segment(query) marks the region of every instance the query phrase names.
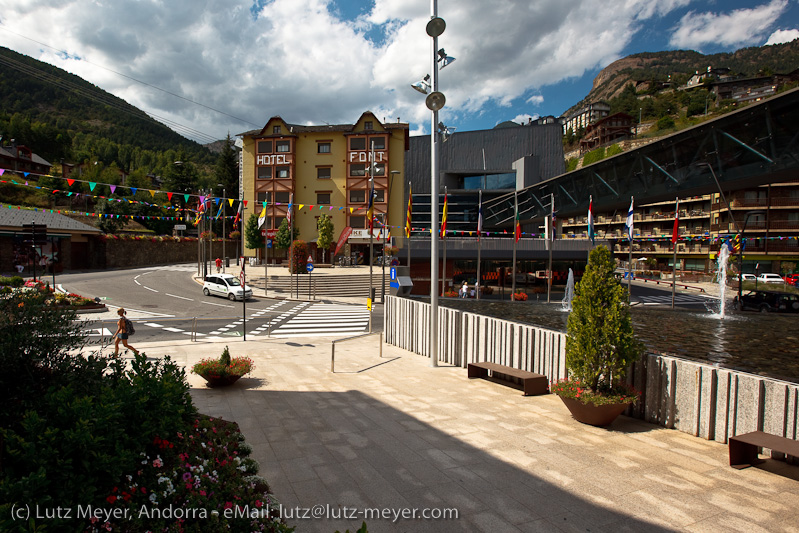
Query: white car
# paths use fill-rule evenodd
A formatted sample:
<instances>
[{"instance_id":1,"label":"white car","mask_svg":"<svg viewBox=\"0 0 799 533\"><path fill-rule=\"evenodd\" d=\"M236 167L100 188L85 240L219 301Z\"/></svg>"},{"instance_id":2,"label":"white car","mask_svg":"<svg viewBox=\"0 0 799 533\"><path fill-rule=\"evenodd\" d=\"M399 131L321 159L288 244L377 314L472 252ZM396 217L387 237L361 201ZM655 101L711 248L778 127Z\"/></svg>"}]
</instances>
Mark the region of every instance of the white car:
<instances>
[{"instance_id":1,"label":"white car","mask_svg":"<svg viewBox=\"0 0 799 533\"><path fill-rule=\"evenodd\" d=\"M762 283L766 283L783 284L784 280L778 274L770 273L762 273L757 277L757 281Z\"/></svg>"},{"instance_id":2,"label":"white car","mask_svg":"<svg viewBox=\"0 0 799 533\"><path fill-rule=\"evenodd\" d=\"M744 281L749 281L753 282L757 279L755 275L746 273L742 273L741 276L741 280Z\"/></svg>"},{"instance_id":3,"label":"white car","mask_svg":"<svg viewBox=\"0 0 799 533\"><path fill-rule=\"evenodd\" d=\"M203 287L203 292L206 296L211 295L216 295L225 297L232 301L252 298L252 290L249 286L245 286L242 290L240 279L230 274L217 274L206 276Z\"/></svg>"}]
</instances>

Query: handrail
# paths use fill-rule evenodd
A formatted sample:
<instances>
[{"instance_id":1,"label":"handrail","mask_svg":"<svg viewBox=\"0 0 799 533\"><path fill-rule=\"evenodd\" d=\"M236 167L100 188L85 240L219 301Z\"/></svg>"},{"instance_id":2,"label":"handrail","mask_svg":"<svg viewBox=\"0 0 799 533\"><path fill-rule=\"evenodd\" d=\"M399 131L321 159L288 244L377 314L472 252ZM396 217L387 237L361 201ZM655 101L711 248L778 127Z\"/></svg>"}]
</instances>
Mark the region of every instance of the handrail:
<instances>
[{"instance_id":1,"label":"handrail","mask_svg":"<svg viewBox=\"0 0 799 533\"><path fill-rule=\"evenodd\" d=\"M340 339L334 339L331 343L331 373L335 373L334 367L335 361L335 344L338 342L343 342L347 341L361 338L369 336L378 335L380 336L379 351L379 357L382 358L383 346L383 332L376 332L374 333L368 333L344 338Z\"/></svg>"}]
</instances>

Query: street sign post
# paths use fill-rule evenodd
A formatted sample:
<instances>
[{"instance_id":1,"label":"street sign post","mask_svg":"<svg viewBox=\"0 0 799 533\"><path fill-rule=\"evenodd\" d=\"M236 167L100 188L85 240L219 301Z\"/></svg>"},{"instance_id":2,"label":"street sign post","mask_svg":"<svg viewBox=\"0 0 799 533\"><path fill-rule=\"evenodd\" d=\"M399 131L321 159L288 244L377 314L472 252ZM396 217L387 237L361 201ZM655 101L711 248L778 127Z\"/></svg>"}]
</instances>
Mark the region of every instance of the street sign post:
<instances>
[{"instance_id":1,"label":"street sign post","mask_svg":"<svg viewBox=\"0 0 799 533\"><path fill-rule=\"evenodd\" d=\"M313 272L314 268L312 257L309 254L308 260L306 265L306 269L309 275L309 301L311 298L311 285L312 287L311 278L311 273Z\"/></svg>"}]
</instances>

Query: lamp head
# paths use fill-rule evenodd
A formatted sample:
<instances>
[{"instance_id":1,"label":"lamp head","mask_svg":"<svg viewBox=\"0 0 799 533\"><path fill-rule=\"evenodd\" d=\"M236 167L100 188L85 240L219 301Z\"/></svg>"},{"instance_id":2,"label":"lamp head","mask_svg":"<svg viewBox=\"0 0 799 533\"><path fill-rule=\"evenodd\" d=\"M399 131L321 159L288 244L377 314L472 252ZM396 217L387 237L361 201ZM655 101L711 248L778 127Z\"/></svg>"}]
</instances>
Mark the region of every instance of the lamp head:
<instances>
[{"instance_id":1,"label":"lamp head","mask_svg":"<svg viewBox=\"0 0 799 533\"><path fill-rule=\"evenodd\" d=\"M446 27L446 23L442 18L438 17L434 17L427 23L426 27L426 31L429 36L435 38L441 35L445 31Z\"/></svg>"},{"instance_id":2,"label":"lamp head","mask_svg":"<svg viewBox=\"0 0 799 533\"><path fill-rule=\"evenodd\" d=\"M426 106L432 111L437 111L443 108L445 104L446 100L444 94L440 92L436 91L428 95L425 101Z\"/></svg>"}]
</instances>

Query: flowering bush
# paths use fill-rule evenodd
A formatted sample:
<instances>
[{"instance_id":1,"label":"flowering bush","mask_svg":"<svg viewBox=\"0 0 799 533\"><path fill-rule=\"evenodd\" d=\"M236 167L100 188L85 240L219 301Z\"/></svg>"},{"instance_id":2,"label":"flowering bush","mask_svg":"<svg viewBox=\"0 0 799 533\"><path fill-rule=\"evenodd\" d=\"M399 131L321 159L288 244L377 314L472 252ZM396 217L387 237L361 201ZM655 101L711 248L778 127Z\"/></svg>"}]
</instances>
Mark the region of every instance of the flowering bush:
<instances>
[{"instance_id":1,"label":"flowering bush","mask_svg":"<svg viewBox=\"0 0 799 533\"><path fill-rule=\"evenodd\" d=\"M631 403L636 401L641 393L628 385L619 383L614 386L594 391L582 381L575 379L559 380L551 385L551 392L561 397L574 399L584 403L591 403L595 405L601 405L627 403Z\"/></svg>"},{"instance_id":2,"label":"flowering bush","mask_svg":"<svg viewBox=\"0 0 799 533\"><path fill-rule=\"evenodd\" d=\"M233 240L239 240L241 237L241 232L239 231L233 231L229 234L229 238Z\"/></svg>"},{"instance_id":3,"label":"flowering bush","mask_svg":"<svg viewBox=\"0 0 799 533\"><path fill-rule=\"evenodd\" d=\"M268 482L257 476L258 463L249 458L251 448L246 444L236 424L200 415L175 434L166 439L156 436L146 451L139 452L139 467L109 489L102 503L105 516L121 518L108 521L94 518L89 520L88 529L92 531L256 531L285 532L293 531L279 520L277 508L279 504L269 490Z\"/></svg>"},{"instance_id":4,"label":"flowering bush","mask_svg":"<svg viewBox=\"0 0 799 533\"><path fill-rule=\"evenodd\" d=\"M201 376L207 379L222 378L230 376L243 376L252 371L255 367L254 363L250 357L230 357L227 345L221 356L216 359L203 359L192 367L192 372Z\"/></svg>"},{"instance_id":5,"label":"flowering bush","mask_svg":"<svg viewBox=\"0 0 799 533\"><path fill-rule=\"evenodd\" d=\"M519 293L513 293L512 295L512 299L516 301L526 301L528 300L528 296L526 293L522 292L517 292Z\"/></svg>"},{"instance_id":6,"label":"flowering bush","mask_svg":"<svg viewBox=\"0 0 799 533\"><path fill-rule=\"evenodd\" d=\"M94 304L94 300L82 296L74 293L62 294L64 293L56 293L54 296L55 303L58 305L79 306L84 306Z\"/></svg>"},{"instance_id":7,"label":"flowering bush","mask_svg":"<svg viewBox=\"0 0 799 533\"><path fill-rule=\"evenodd\" d=\"M458 293L455 291L450 289L450 290L445 291L443 295L446 297L454 298L458 297Z\"/></svg>"},{"instance_id":8,"label":"flowering bush","mask_svg":"<svg viewBox=\"0 0 799 533\"><path fill-rule=\"evenodd\" d=\"M212 232L208 231L204 231L200 233L200 238L204 240L209 238L212 239L216 238L216 234Z\"/></svg>"}]
</instances>

